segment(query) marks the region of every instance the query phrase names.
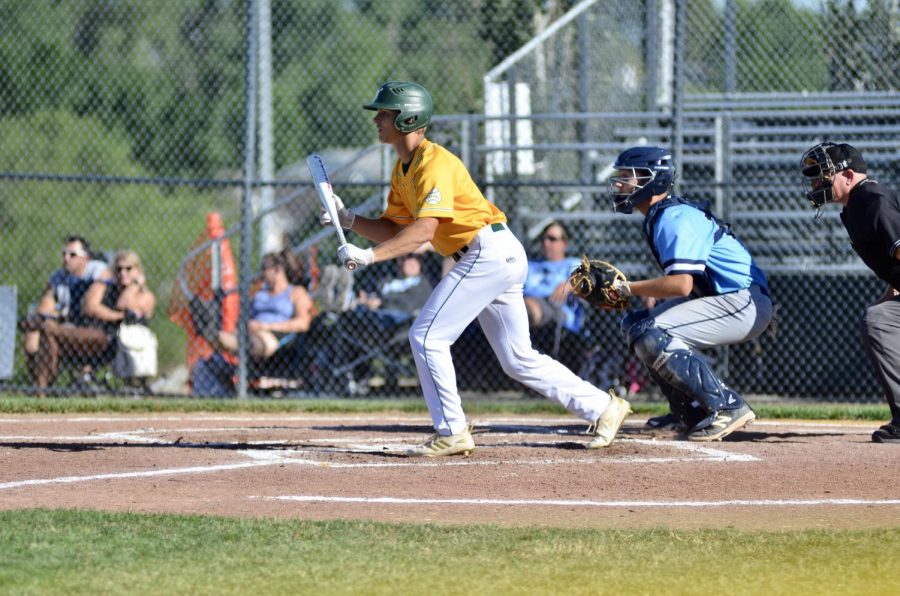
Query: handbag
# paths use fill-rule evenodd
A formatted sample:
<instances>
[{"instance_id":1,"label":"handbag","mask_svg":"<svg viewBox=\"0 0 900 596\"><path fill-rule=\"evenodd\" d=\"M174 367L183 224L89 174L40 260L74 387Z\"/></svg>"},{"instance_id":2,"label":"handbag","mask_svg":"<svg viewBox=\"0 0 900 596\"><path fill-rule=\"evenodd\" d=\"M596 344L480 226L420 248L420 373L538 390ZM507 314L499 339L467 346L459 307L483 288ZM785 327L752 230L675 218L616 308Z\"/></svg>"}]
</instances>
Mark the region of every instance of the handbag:
<instances>
[{"instance_id":1,"label":"handbag","mask_svg":"<svg viewBox=\"0 0 900 596\"><path fill-rule=\"evenodd\" d=\"M137 324L121 324L118 331L116 352L113 364L113 373L121 378L152 377L157 376L157 338L151 329L145 325Z\"/></svg>"}]
</instances>

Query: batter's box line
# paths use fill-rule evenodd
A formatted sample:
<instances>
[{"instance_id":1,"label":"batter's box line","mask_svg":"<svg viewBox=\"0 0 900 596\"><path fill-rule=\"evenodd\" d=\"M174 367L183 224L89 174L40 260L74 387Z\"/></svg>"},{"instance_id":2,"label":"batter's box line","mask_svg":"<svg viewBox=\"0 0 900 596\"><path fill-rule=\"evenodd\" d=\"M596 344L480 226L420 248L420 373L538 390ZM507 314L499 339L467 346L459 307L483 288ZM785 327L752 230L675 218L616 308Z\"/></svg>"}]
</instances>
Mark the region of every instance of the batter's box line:
<instances>
[{"instance_id":1,"label":"batter's box line","mask_svg":"<svg viewBox=\"0 0 900 596\"><path fill-rule=\"evenodd\" d=\"M728 507L797 507L820 506L893 506L900 505L900 499L871 500L867 499L761 499L757 500L737 499L717 501L607 501L573 500L511 499L440 499L385 497L345 497L321 495L283 495L279 496L248 496L251 500L299 502L304 503L398 505L412 505L503 506L591 507L600 508L705 508Z\"/></svg>"},{"instance_id":2,"label":"batter's box line","mask_svg":"<svg viewBox=\"0 0 900 596\"><path fill-rule=\"evenodd\" d=\"M657 447L664 446L688 452L693 456L688 457L666 456L622 456L606 457L603 451L596 451L593 457L487 461L472 459L443 459L427 461L416 459L405 462L356 462L352 463L326 462L328 467L343 468L414 467L525 465L584 465L607 464L719 462L725 463L752 462L762 461L758 458L748 454L732 453L719 449L686 442L639 439L620 439L624 443L634 443ZM304 457L304 463L310 462L309 456L316 453L344 453L382 455L399 455L411 445L405 444L382 445L383 449L375 453L370 445L358 445L345 448L324 448L317 450L305 448L296 453ZM251 449L238 452L258 460L277 460L288 462L292 461L292 453L290 449L276 451ZM504 446L483 445L477 448L484 450L496 450L508 448Z\"/></svg>"},{"instance_id":3,"label":"batter's box line","mask_svg":"<svg viewBox=\"0 0 900 596\"><path fill-rule=\"evenodd\" d=\"M456 460L391 462L351 463L328 462L309 458L312 453L308 450L289 451L241 450L236 452L251 458L250 462L228 463L204 466L106 473L79 476L27 479L0 483L0 491L58 484L70 484L97 481L126 480L142 478L222 472L255 467L289 464L339 469L350 468L416 468L466 466L494 466L509 465L524 466L547 465L591 465L601 463L631 464L636 463L669 463L690 460L667 458L641 458L629 457L606 458L600 457L590 458L496 461ZM726 458L745 458L750 456L734 455L712 449L689 445L692 450L707 452L710 458L704 461L734 461ZM752 458L739 461L752 461L756 458ZM307 456L302 460L295 456ZM697 458L691 461L701 461Z\"/></svg>"}]
</instances>

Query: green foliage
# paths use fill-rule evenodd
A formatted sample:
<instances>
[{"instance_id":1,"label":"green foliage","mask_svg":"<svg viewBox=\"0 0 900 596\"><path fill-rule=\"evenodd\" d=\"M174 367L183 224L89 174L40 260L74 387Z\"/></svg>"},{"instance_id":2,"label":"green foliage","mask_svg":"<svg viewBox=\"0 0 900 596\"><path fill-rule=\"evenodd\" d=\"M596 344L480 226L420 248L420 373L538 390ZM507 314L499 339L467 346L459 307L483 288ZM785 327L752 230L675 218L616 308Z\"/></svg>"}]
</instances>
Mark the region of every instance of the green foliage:
<instances>
[{"instance_id":1,"label":"green foliage","mask_svg":"<svg viewBox=\"0 0 900 596\"><path fill-rule=\"evenodd\" d=\"M898 23L897 4L891 0L875 0L859 3L848 0L827 0L825 28L829 34L829 42L825 49L830 57L829 84L831 89L852 91L857 90L896 90L900 84L900 23ZM871 24L883 25L893 23L893 31L885 35L873 34Z\"/></svg>"},{"instance_id":2,"label":"green foliage","mask_svg":"<svg viewBox=\"0 0 900 596\"><path fill-rule=\"evenodd\" d=\"M810 10L797 7L791 0L739 0L738 5L738 54L741 58L738 70L738 86L741 91L780 91L825 90L827 86L827 54L824 48L818 46L817 36L813 34L820 26L820 16Z\"/></svg>"},{"instance_id":3,"label":"green foliage","mask_svg":"<svg viewBox=\"0 0 900 596\"><path fill-rule=\"evenodd\" d=\"M895 89L900 79L900 39L897 35L872 33L871 23L883 26L892 20L890 0L857 3L849 0L827 0L823 7L817 3L800 3L790 0L736 0L736 90L740 92L874 90ZM725 87L725 3L709 0L689 2L688 36L686 40L687 90L691 92L722 91Z\"/></svg>"},{"instance_id":4,"label":"green foliage","mask_svg":"<svg viewBox=\"0 0 900 596\"><path fill-rule=\"evenodd\" d=\"M735 29L737 68L735 75L736 90L740 92L775 91L824 90L828 88L827 74L829 54L825 47L827 40L820 35L822 15L812 9L788 0L736 0ZM723 91L725 87L725 13L724 6L711 0L699 0L690 4L686 49L689 81L686 87L689 92Z\"/></svg>"},{"instance_id":5,"label":"green foliage","mask_svg":"<svg viewBox=\"0 0 900 596\"><path fill-rule=\"evenodd\" d=\"M436 577L453 578L441 592L460 594L730 593L735 594L782 593L892 593L900 533L897 528L857 531L742 532L734 529L681 531L663 529L635 530L560 529L535 527L449 526L333 521L322 522L63 511L32 510L0 512L0 541L5 547L0 564L0 585L9 593L79 593L130 594L138 593L279 594L414 594L434 591ZM710 571L712 561L727 561L727 570Z\"/></svg>"},{"instance_id":6,"label":"green foliage","mask_svg":"<svg viewBox=\"0 0 900 596\"><path fill-rule=\"evenodd\" d=\"M63 111L94 118L100 130L88 131L97 136L112 128L126 133L132 155L148 173L164 176L209 177L242 165L244 85L244 2L163 0L150 5L140 0L74 0L70 2L0 0L3 34L0 41L0 117L29 115L42 111ZM400 0L393 2L335 2L331 0L275 0L272 4L272 68L277 167L287 166L324 147L369 145L375 135L361 106L383 80L401 78L416 80L430 88L442 113L473 111L481 104L481 77L492 62L514 50L533 34L531 20L541 4L535 0L512 0L501 3ZM501 23L499 27L485 27L485 17ZM32 164L22 163L19 170L33 171Z\"/></svg>"},{"instance_id":7,"label":"green foliage","mask_svg":"<svg viewBox=\"0 0 900 596\"><path fill-rule=\"evenodd\" d=\"M205 213L211 209L230 211L218 192L160 188L156 186L67 183L48 181L5 182L0 185L4 198L0 219L0 263L14 263L16 267L0 270L0 283L16 284L19 294L19 316L23 315L29 304L38 298L51 271L61 266L60 249L67 234L84 235L96 250L109 254L125 248L136 250L142 259L149 285L157 297L157 315L152 324L160 340L159 358L165 367L183 358L183 333L165 318L166 304L182 259L205 226ZM79 172L85 174L141 177L147 174L132 158L129 140L120 132L106 129L90 117L78 117L67 111L41 111L23 117L0 119L0 171ZM29 155L27 166L23 161L25 155Z\"/></svg>"}]
</instances>

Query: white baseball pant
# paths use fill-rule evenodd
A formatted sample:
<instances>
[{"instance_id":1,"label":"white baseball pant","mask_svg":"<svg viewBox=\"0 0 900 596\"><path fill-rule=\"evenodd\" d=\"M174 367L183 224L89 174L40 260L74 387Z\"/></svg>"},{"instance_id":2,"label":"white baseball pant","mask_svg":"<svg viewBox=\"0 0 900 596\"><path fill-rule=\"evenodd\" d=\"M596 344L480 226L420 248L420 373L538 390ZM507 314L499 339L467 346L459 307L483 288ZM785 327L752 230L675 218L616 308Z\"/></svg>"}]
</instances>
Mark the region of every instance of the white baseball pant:
<instances>
[{"instance_id":1,"label":"white baseball pant","mask_svg":"<svg viewBox=\"0 0 900 596\"><path fill-rule=\"evenodd\" d=\"M437 286L414 322L409 335L423 393L436 431L444 436L465 431L467 425L456 383L456 375L449 348L476 316L506 374L564 407L573 414L593 424L610 403L610 395L583 380L557 361L536 351L531 344L526 309L523 297L523 286L527 273L527 258L524 248L507 226L495 224L486 226L479 232L455 266Z\"/></svg>"}]
</instances>

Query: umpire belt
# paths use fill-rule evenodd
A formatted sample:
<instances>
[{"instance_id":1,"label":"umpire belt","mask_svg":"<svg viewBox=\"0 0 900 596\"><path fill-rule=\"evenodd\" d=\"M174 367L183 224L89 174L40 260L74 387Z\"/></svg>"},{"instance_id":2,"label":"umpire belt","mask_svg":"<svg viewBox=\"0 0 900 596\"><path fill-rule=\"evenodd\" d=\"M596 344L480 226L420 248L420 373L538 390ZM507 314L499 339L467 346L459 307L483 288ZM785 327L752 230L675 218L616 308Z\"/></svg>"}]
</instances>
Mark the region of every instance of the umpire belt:
<instances>
[{"instance_id":1,"label":"umpire belt","mask_svg":"<svg viewBox=\"0 0 900 596\"><path fill-rule=\"evenodd\" d=\"M456 252L450 255L456 262L460 261L463 257L469 250L469 246L466 245ZM503 231L507 227L502 223L489 224L492 231L497 232Z\"/></svg>"}]
</instances>

